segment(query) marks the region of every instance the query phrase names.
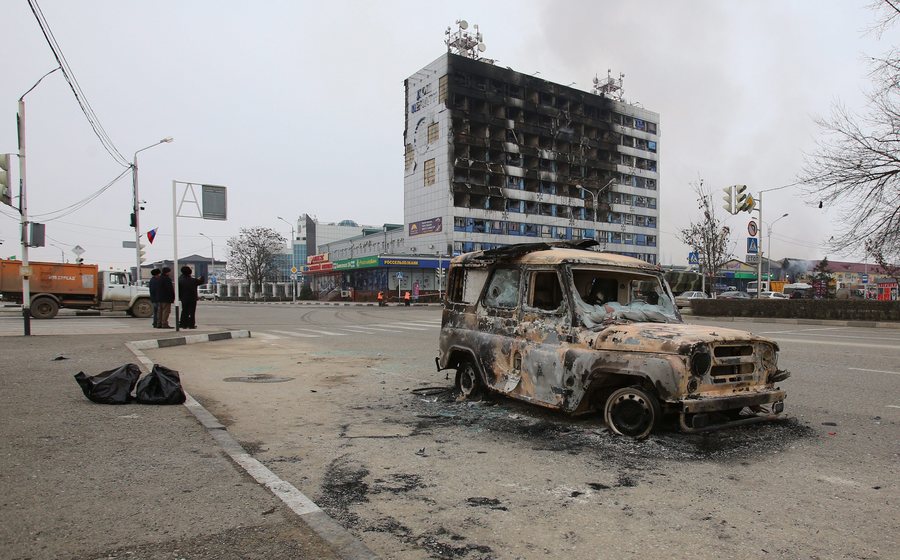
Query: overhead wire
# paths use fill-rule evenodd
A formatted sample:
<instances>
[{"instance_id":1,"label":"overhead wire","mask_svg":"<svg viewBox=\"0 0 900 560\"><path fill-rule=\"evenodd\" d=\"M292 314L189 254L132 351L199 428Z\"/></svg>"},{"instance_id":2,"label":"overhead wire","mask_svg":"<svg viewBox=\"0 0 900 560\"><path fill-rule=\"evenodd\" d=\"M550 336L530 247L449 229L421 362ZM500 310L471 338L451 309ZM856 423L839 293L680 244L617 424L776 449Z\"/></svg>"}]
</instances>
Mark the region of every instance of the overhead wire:
<instances>
[{"instance_id":1,"label":"overhead wire","mask_svg":"<svg viewBox=\"0 0 900 560\"><path fill-rule=\"evenodd\" d=\"M29 5L54 56L81 109L95 134L101 142L104 148L117 163L124 167L130 167L131 163L120 153L103 127L76 78L63 53L41 9L36 0L28 0Z\"/></svg>"},{"instance_id":2,"label":"overhead wire","mask_svg":"<svg viewBox=\"0 0 900 560\"><path fill-rule=\"evenodd\" d=\"M128 168L120 173L117 177L112 180L95 192L81 200L58 210L44 213L35 213L31 214L30 218L40 218L44 222L52 221L69 215L79 210L97 198L125 175L132 170Z\"/></svg>"}]
</instances>

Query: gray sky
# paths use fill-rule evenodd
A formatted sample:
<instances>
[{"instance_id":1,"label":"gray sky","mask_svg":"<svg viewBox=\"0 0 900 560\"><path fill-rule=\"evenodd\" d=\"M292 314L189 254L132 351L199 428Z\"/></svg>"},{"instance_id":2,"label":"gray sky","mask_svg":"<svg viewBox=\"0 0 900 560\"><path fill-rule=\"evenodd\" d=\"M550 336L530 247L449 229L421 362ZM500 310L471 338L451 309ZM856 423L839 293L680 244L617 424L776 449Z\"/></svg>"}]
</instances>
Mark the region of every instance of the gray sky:
<instances>
[{"instance_id":1,"label":"gray sky","mask_svg":"<svg viewBox=\"0 0 900 560\"><path fill-rule=\"evenodd\" d=\"M228 222L179 219L179 254L209 254L210 244L198 231L213 237L217 258L226 255L226 241L242 227L269 226L290 234L279 215L293 222L304 211L327 221L347 219L374 225L403 222L403 80L444 52L444 29L460 18L479 25L488 47L486 55L515 70L588 90L595 74L625 72L625 98L661 114L660 162L661 262L685 264L687 250L674 235L698 214L690 184L702 178L718 199L721 187L737 183L749 184L751 192L792 183L818 132L813 119L839 100L852 109L862 109L867 82L867 57L884 53L897 33L877 39L863 32L875 19L864 1L643 1L402 3L398 2L200 1L39 0L44 14L74 73L110 137L125 157L168 135L176 140L139 154L143 230L160 228L148 259L172 258L172 179L229 186ZM29 214L56 211L98 190L122 171L96 139L60 72L54 73L27 96ZM56 63L25 0L4 2L0 47L0 152L17 152L15 116L17 99ZM86 248L85 261L124 268L134 264L134 253L120 244L134 238L128 222L131 205L131 176L126 176L85 209L48 223L46 232L71 261L74 244ZM837 212L811 207L797 189L787 189L765 195L765 218L791 214L774 226L773 257L821 258ZM0 254L21 256L16 212L5 206L0 217ZM735 233L735 254L743 257L747 214L733 218L721 212ZM34 260L59 260L61 250L51 246L30 251ZM832 260L849 260L849 256L829 255Z\"/></svg>"}]
</instances>

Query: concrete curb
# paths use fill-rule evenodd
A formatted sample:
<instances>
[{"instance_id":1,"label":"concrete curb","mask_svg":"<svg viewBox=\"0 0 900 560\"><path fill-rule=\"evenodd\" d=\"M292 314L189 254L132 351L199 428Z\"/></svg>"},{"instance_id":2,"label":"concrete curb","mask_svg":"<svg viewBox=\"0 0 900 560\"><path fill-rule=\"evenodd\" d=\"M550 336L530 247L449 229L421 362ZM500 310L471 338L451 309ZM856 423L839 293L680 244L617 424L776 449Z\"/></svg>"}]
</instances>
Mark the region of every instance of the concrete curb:
<instances>
[{"instance_id":1,"label":"concrete curb","mask_svg":"<svg viewBox=\"0 0 900 560\"><path fill-rule=\"evenodd\" d=\"M717 316L701 316L681 313L684 317L718 321L789 324L794 325L846 326L850 327L879 328L900 329L900 322L868 321L834 320L801 319L781 318L747 317Z\"/></svg>"},{"instance_id":2,"label":"concrete curb","mask_svg":"<svg viewBox=\"0 0 900 560\"><path fill-rule=\"evenodd\" d=\"M221 303L234 303L258 305L292 305L315 306L346 306L369 307L378 306L377 302L327 302L311 301L283 302L279 301L275 302L260 301L224 301ZM409 306L399 303L388 303L384 307L429 307L440 306L443 304L437 303L413 303Z\"/></svg>"},{"instance_id":3,"label":"concrete curb","mask_svg":"<svg viewBox=\"0 0 900 560\"><path fill-rule=\"evenodd\" d=\"M378 560L378 556L368 549L362 542L329 516L310 499L290 483L281 479L258 460L252 457L215 417L189 394L185 393L186 399L184 405L231 459L258 483L264 486L286 505L332 549L334 553L344 560ZM249 330L239 330L162 339L156 339L127 342L126 346L149 371L154 364L141 350L161 348L238 338L251 338Z\"/></svg>"}]
</instances>

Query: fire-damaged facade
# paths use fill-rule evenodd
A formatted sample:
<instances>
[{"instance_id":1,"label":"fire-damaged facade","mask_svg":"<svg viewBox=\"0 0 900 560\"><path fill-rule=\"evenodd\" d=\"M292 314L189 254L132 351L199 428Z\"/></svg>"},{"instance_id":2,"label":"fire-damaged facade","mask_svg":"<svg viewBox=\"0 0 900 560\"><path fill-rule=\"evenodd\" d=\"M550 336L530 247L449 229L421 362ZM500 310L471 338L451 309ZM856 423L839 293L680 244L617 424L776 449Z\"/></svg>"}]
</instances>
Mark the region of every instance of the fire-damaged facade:
<instances>
[{"instance_id":1,"label":"fire-damaged facade","mask_svg":"<svg viewBox=\"0 0 900 560\"><path fill-rule=\"evenodd\" d=\"M596 239L606 251L632 256L654 264L658 261L658 114L604 95L584 91L448 52L407 79L405 103L404 212L409 244L422 253L456 254L527 242L532 238L547 240Z\"/></svg>"},{"instance_id":2,"label":"fire-damaged facade","mask_svg":"<svg viewBox=\"0 0 900 560\"><path fill-rule=\"evenodd\" d=\"M682 431L694 431L773 419L783 408L785 392L775 385L790 375L777 366L778 347L775 342L743 331L684 324L660 267L630 257L585 250L593 241L527 244L470 253L454 258L450 267L437 362L438 370L456 369L456 386L466 398L487 390L576 415L601 411L612 432L641 439L648 436L666 414L676 416Z\"/></svg>"}]
</instances>

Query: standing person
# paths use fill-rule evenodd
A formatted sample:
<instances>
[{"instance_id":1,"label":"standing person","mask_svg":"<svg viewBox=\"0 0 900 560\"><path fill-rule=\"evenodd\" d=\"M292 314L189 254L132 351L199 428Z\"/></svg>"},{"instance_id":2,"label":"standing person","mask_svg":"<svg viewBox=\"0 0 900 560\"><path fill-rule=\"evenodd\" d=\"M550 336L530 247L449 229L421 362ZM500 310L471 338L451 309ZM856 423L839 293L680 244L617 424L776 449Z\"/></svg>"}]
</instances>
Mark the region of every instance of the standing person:
<instances>
[{"instance_id":1,"label":"standing person","mask_svg":"<svg viewBox=\"0 0 900 560\"><path fill-rule=\"evenodd\" d=\"M407 290L404 294L404 302L406 306L409 306L410 304L410 292Z\"/></svg>"},{"instance_id":2,"label":"standing person","mask_svg":"<svg viewBox=\"0 0 900 560\"><path fill-rule=\"evenodd\" d=\"M384 299L384 295L383 291L379 291L377 294L377 301L379 306L384 306L385 304Z\"/></svg>"},{"instance_id":3,"label":"standing person","mask_svg":"<svg viewBox=\"0 0 900 560\"><path fill-rule=\"evenodd\" d=\"M419 297L420 293L420 289L419 282L415 281L413 288L413 301L418 302Z\"/></svg>"},{"instance_id":4,"label":"standing person","mask_svg":"<svg viewBox=\"0 0 900 560\"><path fill-rule=\"evenodd\" d=\"M171 271L169 267L162 268L159 284L159 307L158 328L173 328L168 321L171 310L171 306L175 299L175 293L173 281L170 275Z\"/></svg>"},{"instance_id":5,"label":"standing person","mask_svg":"<svg viewBox=\"0 0 900 560\"><path fill-rule=\"evenodd\" d=\"M181 275L178 280L179 298L182 304L182 312L179 323L181 329L196 329L196 320L195 316L198 297L197 287L205 282L203 277L197 278L192 277L192 269L188 265L181 268Z\"/></svg>"},{"instance_id":6,"label":"standing person","mask_svg":"<svg viewBox=\"0 0 900 560\"><path fill-rule=\"evenodd\" d=\"M148 284L150 295L150 299L153 310L153 328L159 328L160 323L159 320L159 305L160 301L159 294L161 278L160 280L161 269L157 268L151 269L151 278Z\"/></svg>"}]
</instances>

